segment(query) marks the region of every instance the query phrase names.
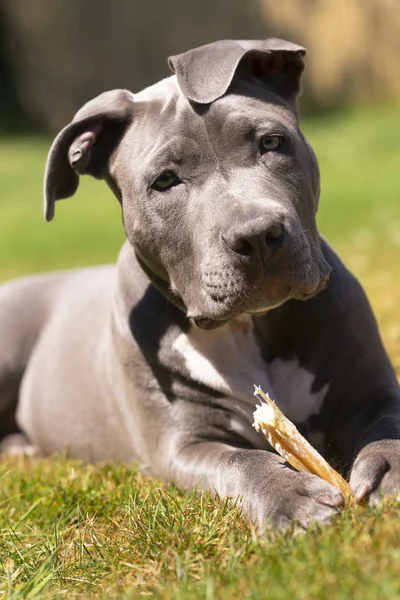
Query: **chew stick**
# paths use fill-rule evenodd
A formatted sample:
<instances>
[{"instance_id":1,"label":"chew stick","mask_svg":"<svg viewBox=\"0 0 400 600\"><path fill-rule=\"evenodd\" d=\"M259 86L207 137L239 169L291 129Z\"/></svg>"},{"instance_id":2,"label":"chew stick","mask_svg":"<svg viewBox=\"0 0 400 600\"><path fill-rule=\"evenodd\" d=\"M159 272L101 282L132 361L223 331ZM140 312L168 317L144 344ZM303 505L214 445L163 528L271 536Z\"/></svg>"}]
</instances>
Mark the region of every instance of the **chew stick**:
<instances>
[{"instance_id":1,"label":"chew stick","mask_svg":"<svg viewBox=\"0 0 400 600\"><path fill-rule=\"evenodd\" d=\"M308 472L317 475L333 485L340 489L346 501L349 501L351 493L349 485L308 442L299 432L293 423L289 420L285 416L275 403L259 386L255 386L254 395L261 400L261 406L257 406L253 414L254 420L253 425L257 431L262 430L268 441L279 454L291 465L299 471Z\"/></svg>"}]
</instances>

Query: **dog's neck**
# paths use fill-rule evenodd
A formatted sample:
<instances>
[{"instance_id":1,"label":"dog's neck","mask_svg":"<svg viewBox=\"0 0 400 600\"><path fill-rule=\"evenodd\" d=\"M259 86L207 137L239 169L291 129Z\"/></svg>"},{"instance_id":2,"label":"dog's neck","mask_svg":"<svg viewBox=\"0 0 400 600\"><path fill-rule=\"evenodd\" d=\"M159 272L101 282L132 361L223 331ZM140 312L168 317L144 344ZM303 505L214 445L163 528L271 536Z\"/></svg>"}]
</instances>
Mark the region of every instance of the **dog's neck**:
<instances>
[{"instance_id":1,"label":"dog's neck","mask_svg":"<svg viewBox=\"0 0 400 600\"><path fill-rule=\"evenodd\" d=\"M186 314L186 308L181 297L173 293L171 289L169 280L156 273L139 253L135 251L136 258L138 263L156 289L170 302L179 309Z\"/></svg>"},{"instance_id":2,"label":"dog's neck","mask_svg":"<svg viewBox=\"0 0 400 600\"><path fill-rule=\"evenodd\" d=\"M145 291L149 283L171 304L178 309L179 314L187 318L187 310L182 298L171 290L169 279L167 274L163 272L148 261L137 251L129 241L126 241L121 250L118 262L118 288L122 297L125 299L124 303L126 312L130 310L131 306L139 301L139 299L132 288L132 281L134 281ZM202 329L210 330L220 328L229 321L215 321L211 319L200 319L193 322Z\"/></svg>"}]
</instances>

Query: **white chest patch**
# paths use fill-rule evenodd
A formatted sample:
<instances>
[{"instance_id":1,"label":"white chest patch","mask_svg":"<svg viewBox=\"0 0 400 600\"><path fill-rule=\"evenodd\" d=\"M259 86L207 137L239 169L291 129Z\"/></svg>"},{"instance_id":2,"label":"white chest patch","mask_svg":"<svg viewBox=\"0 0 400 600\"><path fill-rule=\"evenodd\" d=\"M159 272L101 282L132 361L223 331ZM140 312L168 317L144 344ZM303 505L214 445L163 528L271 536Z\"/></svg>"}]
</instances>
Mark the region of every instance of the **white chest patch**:
<instances>
[{"instance_id":1,"label":"white chest patch","mask_svg":"<svg viewBox=\"0 0 400 600\"><path fill-rule=\"evenodd\" d=\"M253 332L253 323L249 316L245 315L214 331L208 332L192 326L188 333L178 335L171 349L180 355L191 378L192 379L232 398L232 408L235 412L243 403L252 408L257 403L253 394L254 385L258 385L273 398L290 420L299 423L307 419L311 414L318 413L328 389L328 384L315 394L311 392L314 375L300 366L297 360L289 361L275 359L268 365L263 359ZM230 402L224 401L223 405L228 406Z\"/></svg>"},{"instance_id":2,"label":"white chest patch","mask_svg":"<svg viewBox=\"0 0 400 600\"><path fill-rule=\"evenodd\" d=\"M252 320L247 317L240 317L211 333L192 326L188 334L180 334L173 345L173 349L181 355L191 378L213 389L230 396L247 401L250 397L253 404L255 399L253 395L254 383L259 380L260 386L270 390L270 381L267 373L266 364L261 355L253 334Z\"/></svg>"},{"instance_id":3,"label":"white chest patch","mask_svg":"<svg viewBox=\"0 0 400 600\"><path fill-rule=\"evenodd\" d=\"M315 377L315 375L300 366L298 360L287 361L280 359L275 359L268 366L268 370L271 382L271 385L276 397L276 401L287 417L295 423L300 423L307 420L312 414L316 414L320 411L325 397L329 389L328 383L317 392L312 392L312 387Z\"/></svg>"}]
</instances>

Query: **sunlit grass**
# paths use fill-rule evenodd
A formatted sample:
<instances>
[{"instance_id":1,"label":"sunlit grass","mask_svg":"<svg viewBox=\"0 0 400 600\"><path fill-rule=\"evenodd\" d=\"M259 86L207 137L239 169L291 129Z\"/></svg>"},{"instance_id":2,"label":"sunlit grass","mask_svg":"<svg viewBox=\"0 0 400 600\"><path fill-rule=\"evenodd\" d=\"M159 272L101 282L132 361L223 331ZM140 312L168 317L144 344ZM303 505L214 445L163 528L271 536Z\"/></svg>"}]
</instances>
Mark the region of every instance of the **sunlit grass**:
<instances>
[{"instance_id":1,"label":"sunlit grass","mask_svg":"<svg viewBox=\"0 0 400 600\"><path fill-rule=\"evenodd\" d=\"M320 598L355 599L396 598L400 592L400 581L398 576L400 523L397 504L389 501L383 509L348 509L330 526L323 530L315 529L305 536L295 536L292 531L276 536L268 535L263 539L241 518L239 510L229 502L222 502L209 496L188 495L137 475L134 468L122 465L87 466L60 456L43 460L5 459L0 463L0 557L0 594L10 598L71 598L75 597L134 598L140 597L225 599L236 598L283 598L307 599Z\"/></svg>"}]
</instances>

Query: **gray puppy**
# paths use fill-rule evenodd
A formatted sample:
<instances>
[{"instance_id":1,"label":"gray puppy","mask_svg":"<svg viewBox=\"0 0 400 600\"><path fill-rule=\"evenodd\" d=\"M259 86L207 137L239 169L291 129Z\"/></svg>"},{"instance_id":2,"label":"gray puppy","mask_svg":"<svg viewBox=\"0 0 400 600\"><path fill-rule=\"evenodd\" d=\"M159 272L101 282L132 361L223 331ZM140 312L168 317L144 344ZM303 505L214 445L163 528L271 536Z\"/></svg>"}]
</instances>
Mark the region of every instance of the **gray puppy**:
<instances>
[{"instance_id":1,"label":"gray puppy","mask_svg":"<svg viewBox=\"0 0 400 600\"><path fill-rule=\"evenodd\" d=\"M382 345L371 309L360 286L317 231L315 217L321 191L316 157L299 129L296 105L304 63L304 49L286 41L274 39L263 41L219 41L169 59L174 75L137 94L122 89L106 92L85 105L55 139L49 155L45 178L45 219L54 217L55 201L74 195L82 174L104 179L120 202L127 239L116 265L30 277L5 284L0 290L0 434L4 448L14 448L22 439L44 455L67 447L72 456L95 461L114 459L137 462L145 472L188 489L211 489L223 496L240 497L246 514L262 528L267 522L283 528L293 519L305 529L312 520L325 524L342 507L340 492L319 477L293 471L252 428L253 384L260 384L319 450L334 452L351 469L351 486L358 498L378 499L380 492L394 494L400 482L399 385Z\"/></svg>"}]
</instances>

